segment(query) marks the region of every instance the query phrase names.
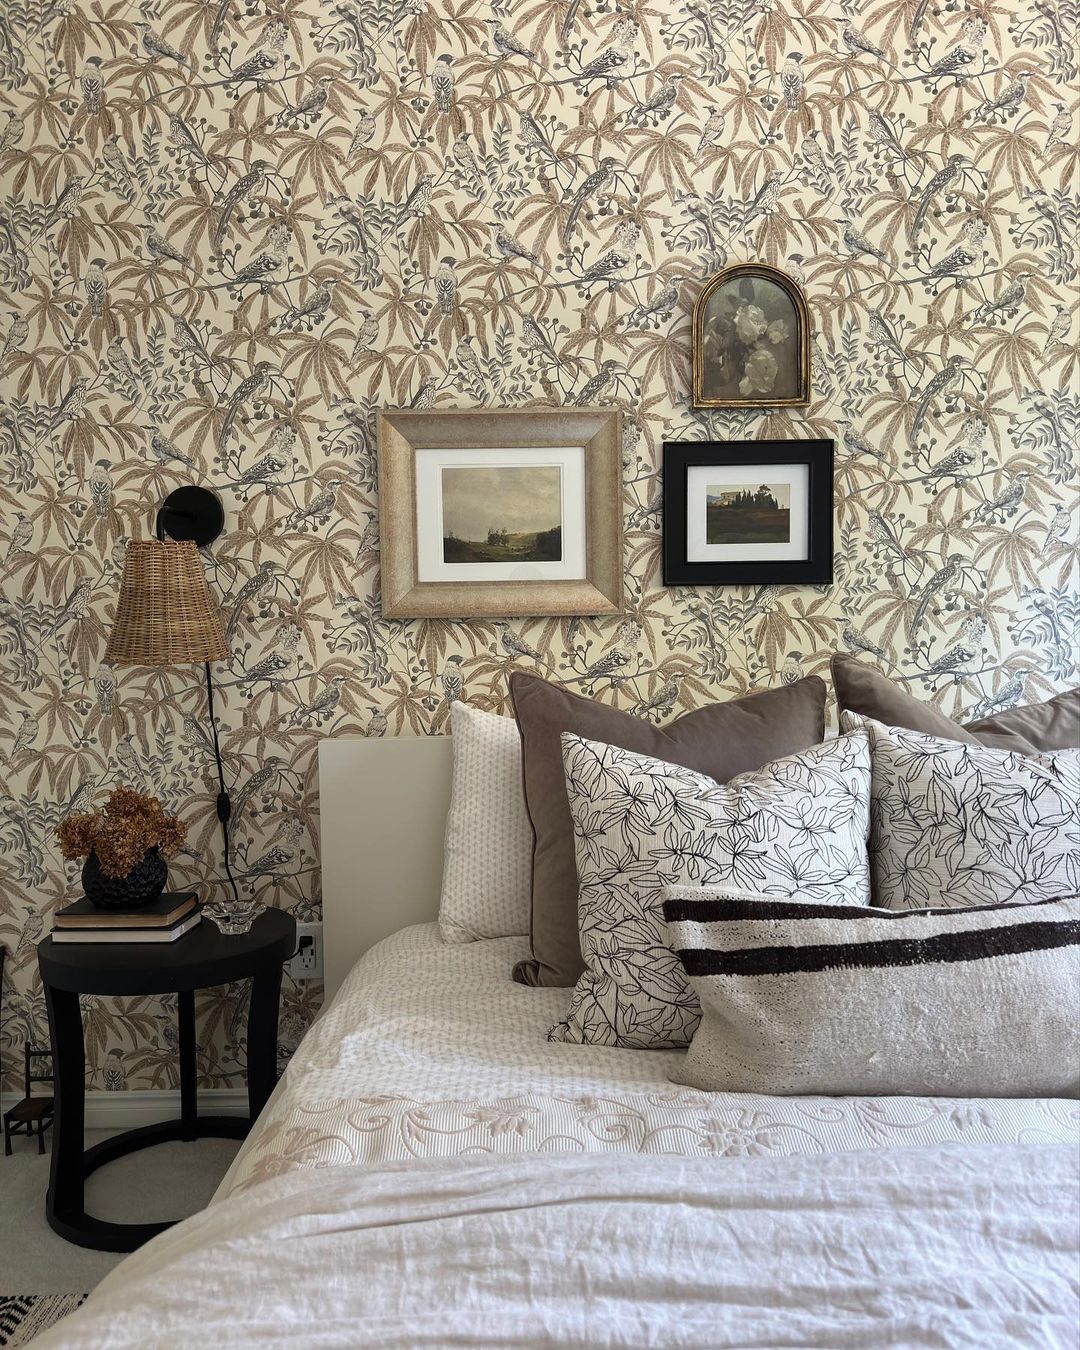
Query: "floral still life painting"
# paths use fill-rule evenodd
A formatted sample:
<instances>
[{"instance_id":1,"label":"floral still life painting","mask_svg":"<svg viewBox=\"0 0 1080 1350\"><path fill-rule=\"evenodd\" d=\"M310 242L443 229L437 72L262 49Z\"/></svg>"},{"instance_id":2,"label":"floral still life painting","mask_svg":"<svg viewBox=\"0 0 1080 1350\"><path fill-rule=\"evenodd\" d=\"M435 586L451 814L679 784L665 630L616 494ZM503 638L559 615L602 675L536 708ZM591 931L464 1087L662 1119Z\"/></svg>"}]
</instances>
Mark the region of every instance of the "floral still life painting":
<instances>
[{"instance_id":1,"label":"floral still life painting","mask_svg":"<svg viewBox=\"0 0 1080 1350\"><path fill-rule=\"evenodd\" d=\"M741 265L722 270L705 285L695 305L693 369L694 403L699 407L801 405L809 400L809 332L805 302L797 285L781 271L761 265Z\"/></svg>"}]
</instances>

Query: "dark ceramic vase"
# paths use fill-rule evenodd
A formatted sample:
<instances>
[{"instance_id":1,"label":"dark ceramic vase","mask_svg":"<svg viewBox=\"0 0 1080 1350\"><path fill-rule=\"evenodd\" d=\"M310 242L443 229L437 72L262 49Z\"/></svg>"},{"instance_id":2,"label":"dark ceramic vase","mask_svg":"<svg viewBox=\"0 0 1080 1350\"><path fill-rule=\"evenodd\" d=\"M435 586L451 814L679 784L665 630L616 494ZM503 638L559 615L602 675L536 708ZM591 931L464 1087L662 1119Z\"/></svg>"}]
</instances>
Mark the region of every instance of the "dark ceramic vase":
<instances>
[{"instance_id":1,"label":"dark ceramic vase","mask_svg":"<svg viewBox=\"0 0 1080 1350\"><path fill-rule=\"evenodd\" d=\"M130 908L142 906L156 899L164 890L168 873L167 863L161 856L157 848L147 850L141 861L123 878L114 878L103 875L97 853L90 853L82 869L82 881L85 897L101 908Z\"/></svg>"}]
</instances>

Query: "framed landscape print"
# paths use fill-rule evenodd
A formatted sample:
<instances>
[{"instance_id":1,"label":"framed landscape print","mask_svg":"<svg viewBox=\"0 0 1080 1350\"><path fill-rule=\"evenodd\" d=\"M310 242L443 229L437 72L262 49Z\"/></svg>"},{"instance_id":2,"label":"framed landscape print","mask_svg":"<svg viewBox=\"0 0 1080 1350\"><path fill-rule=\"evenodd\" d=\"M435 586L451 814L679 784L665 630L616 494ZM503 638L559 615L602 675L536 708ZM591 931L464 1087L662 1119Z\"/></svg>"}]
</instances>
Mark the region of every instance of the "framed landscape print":
<instances>
[{"instance_id":1,"label":"framed landscape print","mask_svg":"<svg viewBox=\"0 0 1080 1350\"><path fill-rule=\"evenodd\" d=\"M829 440L794 440L663 444L664 523L663 578L666 585L769 584L827 584L833 579L833 442Z\"/></svg>"},{"instance_id":2,"label":"framed landscape print","mask_svg":"<svg viewBox=\"0 0 1080 1350\"><path fill-rule=\"evenodd\" d=\"M799 406L810 401L810 333L808 309L800 287L786 274L765 264L740 264L723 269L706 282L695 303L693 317L693 404L697 407Z\"/></svg>"},{"instance_id":3,"label":"framed landscape print","mask_svg":"<svg viewBox=\"0 0 1080 1350\"><path fill-rule=\"evenodd\" d=\"M383 411L378 417L382 608L387 618L448 617L467 618L618 613L623 591L620 418L615 409L543 408L523 410Z\"/></svg>"}]
</instances>

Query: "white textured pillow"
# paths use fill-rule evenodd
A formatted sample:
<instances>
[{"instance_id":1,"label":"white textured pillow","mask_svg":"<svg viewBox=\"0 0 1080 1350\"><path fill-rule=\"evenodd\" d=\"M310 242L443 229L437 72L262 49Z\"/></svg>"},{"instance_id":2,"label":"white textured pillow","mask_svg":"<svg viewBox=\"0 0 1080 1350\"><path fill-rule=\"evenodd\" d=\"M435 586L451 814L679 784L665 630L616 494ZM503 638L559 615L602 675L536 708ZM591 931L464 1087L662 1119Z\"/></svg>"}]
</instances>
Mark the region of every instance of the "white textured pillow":
<instances>
[{"instance_id":1,"label":"white textured pillow","mask_svg":"<svg viewBox=\"0 0 1080 1350\"><path fill-rule=\"evenodd\" d=\"M869 735L872 754L870 851L874 904L887 909L954 908L1050 899L1080 891L1080 752L1073 750L1027 754L942 739L844 712L840 722L845 731L864 726Z\"/></svg>"},{"instance_id":2,"label":"white textured pillow","mask_svg":"<svg viewBox=\"0 0 1080 1350\"><path fill-rule=\"evenodd\" d=\"M550 1040L643 1048L686 1045L700 1018L699 1004L669 943L661 906L664 887L682 884L724 884L783 897L798 897L823 903L869 904L870 896L867 851L870 763L867 735L860 730L742 774L721 785L703 774L567 733L561 736L579 879L579 931L585 970L575 987L566 1019L549 1031Z\"/></svg>"},{"instance_id":3,"label":"white textured pillow","mask_svg":"<svg viewBox=\"0 0 1080 1350\"><path fill-rule=\"evenodd\" d=\"M529 930L533 835L524 802L520 737L515 720L455 702L450 712L453 741L452 799L447 819L444 868L439 915L440 934L447 943L463 943L488 938L527 935Z\"/></svg>"},{"instance_id":4,"label":"white textured pillow","mask_svg":"<svg viewBox=\"0 0 1080 1350\"><path fill-rule=\"evenodd\" d=\"M1080 1079L1080 1053L1076 1032L1080 1009L1080 900L1075 896L1033 904L898 912L878 908L825 906L742 896L723 888L675 888L666 893L664 908L671 940L703 1007L703 1017L687 1056L672 1073L673 1081L710 1091L779 1095L1076 1096Z\"/></svg>"}]
</instances>

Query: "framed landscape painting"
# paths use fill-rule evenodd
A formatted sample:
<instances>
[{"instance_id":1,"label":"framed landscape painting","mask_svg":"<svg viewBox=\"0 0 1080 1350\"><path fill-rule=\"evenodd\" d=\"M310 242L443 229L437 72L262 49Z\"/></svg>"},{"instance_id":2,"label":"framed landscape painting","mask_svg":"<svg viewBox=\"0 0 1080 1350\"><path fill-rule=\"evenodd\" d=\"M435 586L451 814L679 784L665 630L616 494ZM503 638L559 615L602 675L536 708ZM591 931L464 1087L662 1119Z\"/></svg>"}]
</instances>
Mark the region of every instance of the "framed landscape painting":
<instances>
[{"instance_id":1,"label":"framed landscape painting","mask_svg":"<svg viewBox=\"0 0 1080 1350\"><path fill-rule=\"evenodd\" d=\"M663 580L669 585L830 583L833 570L833 442L828 440L800 440L715 443L664 443L664 505Z\"/></svg>"},{"instance_id":2,"label":"framed landscape painting","mask_svg":"<svg viewBox=\"0 0 1080 1350\"><path fill-rule=\"evenodd\" d=\"M544 409L529 410L445 411L386 410L378 418L382 606L385 618L494 617L618 613L623 590L620 421L615 409Z\"/></svg>"},{"instance_id":3,"label":"framed landscape painting","mask_svg":"<svg viewBox=\"0 0 1080 1350\"><path fill-rule=\"evenodd\" d=\"M810 329L808 309L800 287L787 274L767 264L733 264L712 276L704 285L694 305L692 335L693 405L700 408L723 407L800 406L810 402Z\"/></svg>"}]
</instances>

